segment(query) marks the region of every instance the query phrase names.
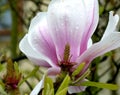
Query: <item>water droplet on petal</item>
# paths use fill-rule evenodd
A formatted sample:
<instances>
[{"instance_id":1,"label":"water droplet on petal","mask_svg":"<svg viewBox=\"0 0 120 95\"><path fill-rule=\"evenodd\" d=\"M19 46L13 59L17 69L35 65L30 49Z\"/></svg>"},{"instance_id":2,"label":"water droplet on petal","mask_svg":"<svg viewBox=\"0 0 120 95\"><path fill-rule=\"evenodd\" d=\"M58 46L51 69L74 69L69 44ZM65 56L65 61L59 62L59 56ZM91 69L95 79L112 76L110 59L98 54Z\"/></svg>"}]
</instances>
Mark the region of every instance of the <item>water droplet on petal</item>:
<instances>
[{"instance_id":1,"label":"water droplet on petal","mask_svg":"<svg viewBox=\"0 0 120 95\"><path fill-rule=\"evenodd\" d=\"M80 29L79 28L79 26L76 26L76 30Z\"/></svg>"},{"instance_id":2,"label":"water droplet on petal","mask_svg":"<svg viewBox=\"0 0 120 95\"><path fill-rule=\"evenodd\" d=\"M58 32L59 31L58 28L55 28L55 31Z\"/></svg>"},{"instance_id":3,"label":"water droplet on petal","mask_svg":"<svg viewBox=\"0 0 120 95\"><path fill-rule=\"evenodd\" d=\"M62 24L61 22L61 26L64 26L63 22Z\"/></svg>"}]
</instances>

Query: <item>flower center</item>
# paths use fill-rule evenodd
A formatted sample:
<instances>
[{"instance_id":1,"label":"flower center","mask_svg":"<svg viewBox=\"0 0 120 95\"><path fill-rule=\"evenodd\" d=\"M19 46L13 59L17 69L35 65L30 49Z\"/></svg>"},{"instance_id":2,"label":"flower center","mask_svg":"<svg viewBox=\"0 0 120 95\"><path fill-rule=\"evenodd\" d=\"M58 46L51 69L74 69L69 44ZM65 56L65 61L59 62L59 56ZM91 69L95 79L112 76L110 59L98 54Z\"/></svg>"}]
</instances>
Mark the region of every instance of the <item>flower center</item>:
<instances>
[{"instance_id":1,"label":"flower center","mask_svg":"<svg viewBox=\"0 0 120 95\"><path fill-rule=\"evenodd\" d=\"M72 63L75 63L70 61L70 60L72 56L71 54L70 56L70 45L68 43L65 45L63 57L61 61L60 60L60 65L63 71L68 71L66 72L70 71L70 69L74 64Z\"/></svg>"}]
</instances>

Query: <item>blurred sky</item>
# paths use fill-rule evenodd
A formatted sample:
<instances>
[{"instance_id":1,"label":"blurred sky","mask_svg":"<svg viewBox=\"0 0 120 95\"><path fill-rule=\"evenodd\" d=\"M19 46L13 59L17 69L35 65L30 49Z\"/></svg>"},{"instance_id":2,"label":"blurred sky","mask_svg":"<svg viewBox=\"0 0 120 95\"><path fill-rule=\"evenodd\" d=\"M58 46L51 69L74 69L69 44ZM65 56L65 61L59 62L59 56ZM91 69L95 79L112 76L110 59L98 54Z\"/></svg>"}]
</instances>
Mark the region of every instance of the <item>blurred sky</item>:
<instances>
[{"instance_id":1,"label":"blurred sky","mask_svg":"<svg viewBox=\"0 0 120 95\"><path fill-rule=\"evenodd\" d=\"M1 12L0 10L0 29L7 29L11 27L11 18L10 9L5 10L7 11ZM4 6L7 2L7 0L0 0L0 6Z\"/></svg>"}]
</instances>

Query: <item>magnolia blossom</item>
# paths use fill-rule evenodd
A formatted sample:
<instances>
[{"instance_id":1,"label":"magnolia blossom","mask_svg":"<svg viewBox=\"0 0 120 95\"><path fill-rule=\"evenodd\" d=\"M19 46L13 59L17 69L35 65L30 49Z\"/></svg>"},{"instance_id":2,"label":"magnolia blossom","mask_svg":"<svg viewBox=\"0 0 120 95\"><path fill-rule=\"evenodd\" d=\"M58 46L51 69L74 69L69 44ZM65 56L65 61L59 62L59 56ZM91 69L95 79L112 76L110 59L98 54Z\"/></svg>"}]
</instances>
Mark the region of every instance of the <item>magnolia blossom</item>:
<instances>
[{"instance_id":1,"label":"magnolia blossom","mask_svg":"<svg viewBox=\"0 0 120 95\"><path fill-rule=\"evenodd\" d=\"M119 19L119 15L113 15L113 12L110 12L109 20L108 25L101 40L101 41L98 42L93 44L92 43L91 37L95 30L97 26L99 17L98 8L98 0L52 0L49 5L48 7L48 11L46 12L41 12L36 15L31 22L29 29L29 31L21 41L20 44L20 48L23 53L34 63L40 66L42 66L48 68L48 72L47 70L48 75L56 76L56 75L60 74L62 70L71 73L81 64L84 62L85 64L84 68L82 70L78 75L79 77L85 73L88 69L89 65L93 59L109 51L117 48L120 47L120 33L115 30L117 24ZM79 86L74 86L70 85L68 91L70 93L74 93L79 92L85 90L85 87ZM37 95L43 86L44 82L44 78L43 78L34 89L31 94L32 95Z\"/></svg>"}]
</instances>

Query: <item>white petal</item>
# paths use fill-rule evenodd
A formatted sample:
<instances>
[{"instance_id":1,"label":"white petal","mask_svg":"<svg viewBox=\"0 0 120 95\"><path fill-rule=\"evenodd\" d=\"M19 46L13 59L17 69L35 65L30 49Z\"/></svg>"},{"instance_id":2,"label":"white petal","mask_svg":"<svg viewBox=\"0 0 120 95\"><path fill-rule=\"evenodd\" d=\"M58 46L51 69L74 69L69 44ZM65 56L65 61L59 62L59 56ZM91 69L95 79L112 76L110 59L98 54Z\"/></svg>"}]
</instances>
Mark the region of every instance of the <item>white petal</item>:
<instances>
[{"instance_id":1,"label":"white petal","mask_svg":"<svg viewBox=\"0 0 120 95\"><path fill-rule=\"evenodd\" d=\"M96 28L98 23L99 17L98 0L92 0L90 1L84 0L85 4L86 7L85 7L87 11L86 16L87 14L87 18L85 19L87 19L86 23L87 21L86 25L83 36L82 37L81 45L80 50L80 54L81 54L88 48L87 43L88 45L88 40L90 39Z\"/></svg>"},{"instance_id":2,"label":"white petal","mask_svg":"<svg viewBox=\"0 0 120 95\"><path fill-rule=\"evenodd\" d=\"M75 57L76 57L80 54L79 53L80 44L83 32L86 26L85 27L86 18L87 18L86 16L85 7L82 0L78 1L80 0L52 0L52 1L49 6L48 9L48 20L47 18L49 25L49 26L51 30L51 35L55 45L56 45L56 50L59 58L60 60L60 56L63 56L64 49L66 44L69 43L71 48L71 55L75 55L73 56L72 56L71 60L76 58L72 58Z\"/></svg>"},{"instance_id":3,"label":"white petal","mask_svg":"<svg viewBox=\"0 0 120 95\"><path fill-rule=\"evenodd\" d=\"M50 31L49 31L46 19L46 14L45 12L43 13L38 13L37 16L36 16L32 19L28 34L28 41L31 47L37 52L39 52L39 54L47 58L48 60L49 58L49 63L52 67L53 66L57 65L57 60L58 62L57 58L55 48L52 40L50 36Z\"/></svg>"},{"instance_id":4,"label":"white petal","mask_svg":"<svg viewBox=\"0 0 120 95\"><path fill-rule=\"evenodd\" d=\"M40 20L41 22L43 17L44 18L45 18L46 12L41 12L37 13L37 14L34 18L33 17L30 24L29 31L34 30L35 27L41 24ZM43 23L44 27L46 23ZM46 26L46 28L47 28L47 27Z\"/></svg>"},{"instance_id":5,"label":"white petal","mask_svg":"<svg viewBox=\"0 0 120 95\"><path fill-rule=\"evenodd\" d=\"M61 68L59 67L52 67L48 69L47 74L50 76L57 76L55 75L60 74Z\"/></svg>"},{"instance_id":6,"label":"white petal","mask_svg":"<svg viewBox=\"0 0 120 95\"><path fill-rule=\"evenodd\" d=\"M80 44L81 46L81 50L84 51L84 47L87 48L88 39L90 38L90 37L93 33L97 25L98 21L98 4L97 0L86 1L78 0L52 0L48 9L48 22L52 32L51 33L54 43L55 43L58 56L58 57L63 54L65 45L67 43L69 43L71 47L71 55L75 55L73 56L72 56L71 60L76 58L80 53ZM83 42L82 44L80 43ZM85 40L86 38L87 40ZM81 41L82 40L84 41Z\"/></svg>"},{"instance_id":7,"label":"white petal","mask_svg":"<svg viewBox=\"0 0 120 95\"><path fill-rule=\"evenodd\" d=\"M28 42L28 36L27 33L21 41L19 45L20 50L33 62L36 64L37 64L41 66L50 67L50 66L47 61L47 57L46 59L44 56L42 56L31 47Z\"/></svg>"},{"instance_id":8,"label":"white petal","mask_svg":"<svg viewBox=\"0 0 120 95\"><path fill-rule=\"evenodd\" d=\"M87 69L91 61L95 58L107 52L117 48L120 47L120 32L113 32L109 34L104 38L104 39L99 42L94 44L80 56L77 61L79 63L85 62L86 63L85 70Z\"/></svg>"},{"instance_id":9,"label":"white petal","mask_svg":"<svg viewBox=\"0 0 120 95\"><path fill-rule=\"evenodd\" d=\"M91 37L88 41L87 46L87 48L91 47L93 43Z\"/></svg>"},{"instance_id":10,"label":"white petal","mask_svg":"<svg viewBox=\"0 0 120 95\"><path fill-rule=\"evenodd\" d=\"M104 34L102 38L103 39L110 33L115 31L117 25L119 20L119 16L116 14L115 16L112 10L109 14L109 21L106 29Z\"/></svg>"},{"instance_id":11,"label":"white petal","mask_svg":"<svg viewBox=\"0 0 120 95\"><path fill-rule=\"evenodd\" d=\"M83 86L70 86L68 89L68 93L70 94L74 93L78 93L86 90L84 89L87 87Z\"/></svg>"},{"instance_id":12,"label":"white petal","mask_svg":"<svg viewBox=\"0 0 120 95\"><path fill-rule=\"evenodd\" d=\"M43 87L44 85L44 80L45 76L43 76L42 80L37 84L30 94L31 95L38 95L38 94Z\"/></svg>"}]
</instances>

